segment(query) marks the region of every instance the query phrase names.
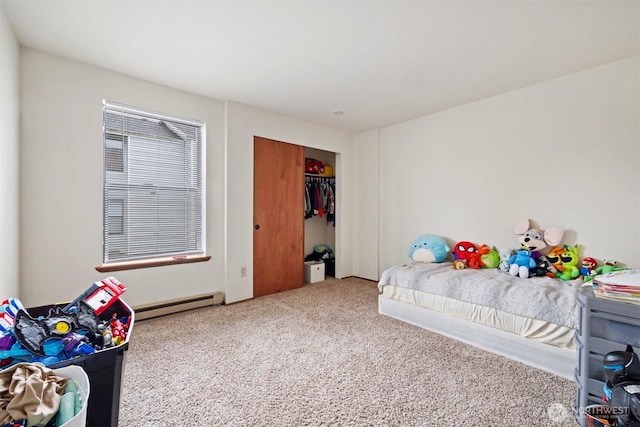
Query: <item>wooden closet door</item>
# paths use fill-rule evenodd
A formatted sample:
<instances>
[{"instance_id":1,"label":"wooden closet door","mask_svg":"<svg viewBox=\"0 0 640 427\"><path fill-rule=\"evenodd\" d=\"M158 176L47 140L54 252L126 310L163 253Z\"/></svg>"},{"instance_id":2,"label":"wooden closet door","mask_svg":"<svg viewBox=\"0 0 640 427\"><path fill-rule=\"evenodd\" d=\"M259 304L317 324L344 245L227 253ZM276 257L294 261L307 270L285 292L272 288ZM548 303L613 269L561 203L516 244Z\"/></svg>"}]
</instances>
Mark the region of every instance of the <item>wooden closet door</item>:
<instances>
[{"instance_id":1,"label":"wooden closet door","mask_svg":"<svg viewBox=\"0 0 640 427\"><path fill-rule=\"evenodd\" d=\"M304 147L258 137L254 137L254 220L253 243L253 298L304 286Z\"/></svg>"}]
</instances>

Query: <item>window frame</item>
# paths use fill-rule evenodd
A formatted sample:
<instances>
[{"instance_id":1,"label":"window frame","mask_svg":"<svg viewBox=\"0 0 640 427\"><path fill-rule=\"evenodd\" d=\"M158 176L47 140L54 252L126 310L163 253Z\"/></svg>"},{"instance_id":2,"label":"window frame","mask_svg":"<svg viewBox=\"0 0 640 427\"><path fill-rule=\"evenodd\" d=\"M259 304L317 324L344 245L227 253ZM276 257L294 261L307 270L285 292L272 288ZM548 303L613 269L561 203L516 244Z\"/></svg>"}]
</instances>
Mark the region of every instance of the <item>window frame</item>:
<instances>
[{"instance_id":1,"label":"window frame","mask_svg":"<svg viewBox=\"0 0 640 427\"><path fill-rule=\"evenodd\" d=\"M199 121L179 118L114 102L103 100L103 127L102 136L103 158L102 166L103 172L103 198L102 243L103 247L102 264L94 268L100 272L106 272L207 261L211 258L206 252L206 123ZM195 247L188 250L184 248L173 251L162 251L134 256L127 250L127 256L119 259L110 259L108 251L110 236L120 235L127 239L131 236L126 228L129 215L127 201L120 195L108 196L114 184L114 173L123 173L122 177L126 182L121 192L128 194L135 190L135 185L131 184L128 143L147 138L148 142L159 146L172 144L150 134L134 135L123 131L118 135L108 130L107 114L115 115L122 114L123 118L130 116L158 122L165 125L187 143L196 144L195 152L200 154L196 160L197 170L181 174L190 180L197 178L195 186L190 182L183 182L163 193L169 196L183 192L186 196L190 194L198 200L192 207L196 209L199 220L189 227L189 239L195 239ZM113 214L109 200L122 201L121 233L109 233L108 220ZM112 158L106 152L115 150L113 142L119 140L121 144L122 170L113 170ZM181 130L171 126L182 125L197 127L196 138L188 140L179 136ZM185 209L181 218L183 223L188 223L187 219L193 210ZM194 152L192 148L184 152L184 162ZM157 204L150 204L171 209L172 205ZM171 239L164 241L160 238L158 243L170 243Z\"/></svg>"}]
</instances>

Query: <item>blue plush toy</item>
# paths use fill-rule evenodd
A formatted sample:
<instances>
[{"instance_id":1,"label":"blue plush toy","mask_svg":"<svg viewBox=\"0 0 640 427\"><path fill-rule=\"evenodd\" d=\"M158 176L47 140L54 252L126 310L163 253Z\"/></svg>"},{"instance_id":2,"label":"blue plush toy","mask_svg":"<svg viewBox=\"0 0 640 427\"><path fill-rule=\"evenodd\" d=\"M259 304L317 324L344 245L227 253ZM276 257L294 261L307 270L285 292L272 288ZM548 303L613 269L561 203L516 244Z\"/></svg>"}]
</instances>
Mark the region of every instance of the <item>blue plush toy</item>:
<instances>
[{"instance_id":1,"label":"blue plush toy","mask_svg":"<svg viewBox=\"0 0 640 427\"><path fill-rule=\"evenodd\" d=\"M438 236L426 234L417 238L413 243L409 253L409 258L414 262L430 263L433 262L439 263L446 259L447 256L450 251L449 247L444 239Z\"/></svg>"},{"instance_id":2,"label":"blue plush toy","mask_svg":"<svg viewBox=\"0 0 640 427\"><path fill-rule=\"evenodd\" d=\"M510 266L509 273L513 276L518 276L521 278L529 278L529 270L536 267L536 262L531 256L531 251L527 249L521 248L513 255L509 258Z\"/></svg>"}]
</instances>

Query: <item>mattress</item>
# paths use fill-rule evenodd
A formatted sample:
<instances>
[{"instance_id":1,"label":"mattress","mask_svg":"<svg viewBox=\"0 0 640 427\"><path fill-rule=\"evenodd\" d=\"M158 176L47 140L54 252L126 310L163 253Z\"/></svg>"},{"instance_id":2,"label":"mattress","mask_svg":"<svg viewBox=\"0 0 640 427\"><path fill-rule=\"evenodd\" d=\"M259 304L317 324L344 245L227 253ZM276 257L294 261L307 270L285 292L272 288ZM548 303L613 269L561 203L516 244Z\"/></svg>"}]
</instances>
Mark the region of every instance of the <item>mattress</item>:
<instances>
[{"instance_id":1,"label":"mattress","mask_svg":"<svg viewBox=\"0 0 640 427\"><path fill-rule=\"evenodd\" d=\"M466 302L443 296L395 286L384 286L382 294L387 298L412 304L422 308L438 311L448 315L512 333L543 343L570 350L575 350L574 334L575 329L541 320L517 315L493 308Z\"/></svg>"},{"instance_id":2,"label":"mattress","mask_svg":"<svg viewBox=\"0 0 640 427\"><path fill-rule=\"evenodd\" d=\"M526 338L566 349L576 349L573 339L577 321L577 293L583 284L582 280L564 281L547 277L524 279L512 276L497 269L475 269L455 270L450 262L442 263L414 263L394 266L384 271L378 285L381 292L386 298L405 302L522 336Z\"/></svg>"}]
</instances>

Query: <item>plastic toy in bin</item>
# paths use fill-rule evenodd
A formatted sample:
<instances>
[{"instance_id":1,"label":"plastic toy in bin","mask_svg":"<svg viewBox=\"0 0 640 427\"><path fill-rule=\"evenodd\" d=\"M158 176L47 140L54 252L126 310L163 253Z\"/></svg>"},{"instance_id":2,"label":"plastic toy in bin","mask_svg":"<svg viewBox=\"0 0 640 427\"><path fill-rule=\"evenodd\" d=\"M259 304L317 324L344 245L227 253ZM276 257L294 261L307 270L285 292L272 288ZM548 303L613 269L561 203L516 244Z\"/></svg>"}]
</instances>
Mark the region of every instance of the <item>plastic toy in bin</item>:
<instances>
[{"instance_id":1,"label":"plastic toy in bin","mask_svg":"<svg viewBox=\"0 0 640 427\"><path fill-rule=\"evenodd\" d=\"M125 342L129 327L131 318L129 317L118 318L114 312L110 324L112 337L115 345L119 345Z\"/></svg>"},{"instance_id":2,"label":"plastic toy in bin","mask_svg":"<svg viewBox=\"0 0 640 427\"><path fill-rule=\"evenodd\" d=\"M3 301L0 307L0 333L5 334L11 331L13 327L16 315L19 310L24 310L24 306L22 304L17 298L11 298Z\"/></svg>"},{"instance_id":3,"label":"plastic toy in bin","mask_svg":"<svg viewBox=\"0 0 640 427\"><path fill-rule=\"evenodd\" d=\"M99 315L124 293L127 289L125 285L120 282L114 277L109 277L99 282L96 282L79 297L64 308L63 311L69 311L81 301L86 302L90 307L94 309L96 314Z\"/></svg>"},{"instance_id":4,"label":"plastic toy in bin","mask_svg":"<svg viewBox=\"0 0 640 427\"><path fill-rule=\"evenodd\" d=\"M98 324L100 320L97 316L92 308L83 301L78 302L78 310L71 313L66 313L58 307L51 309L48 317L36 318L32 318L25 310L21 310L17 313L14 325L14 332L18 342L31 352L38 355L45 356L44 345L45 341L50 338L63 338L72 333L82 330L93 332L97 332Z\"/></svg>"},{"instance_id":5,"label":"plastic toy in bin","mask_svg":"<svg viewBox=\"0 0 640 427\"><path fill-rule=\"evenodd\" d=\"M111 347L118 346L126 342L131 316L130 309L125 313L116 313L112 306L126 290L125 286L112 276L104 280L95 283L71 303L64 306L38 307L27 310L16 298L4 301L0 307L0 367L6 367L19 362L39 362L49 366L77 356L87 355ZM103 312L103 319L98 315ZM119 319L118 314L125 315Z\"/></svg>"}]
</instances>

